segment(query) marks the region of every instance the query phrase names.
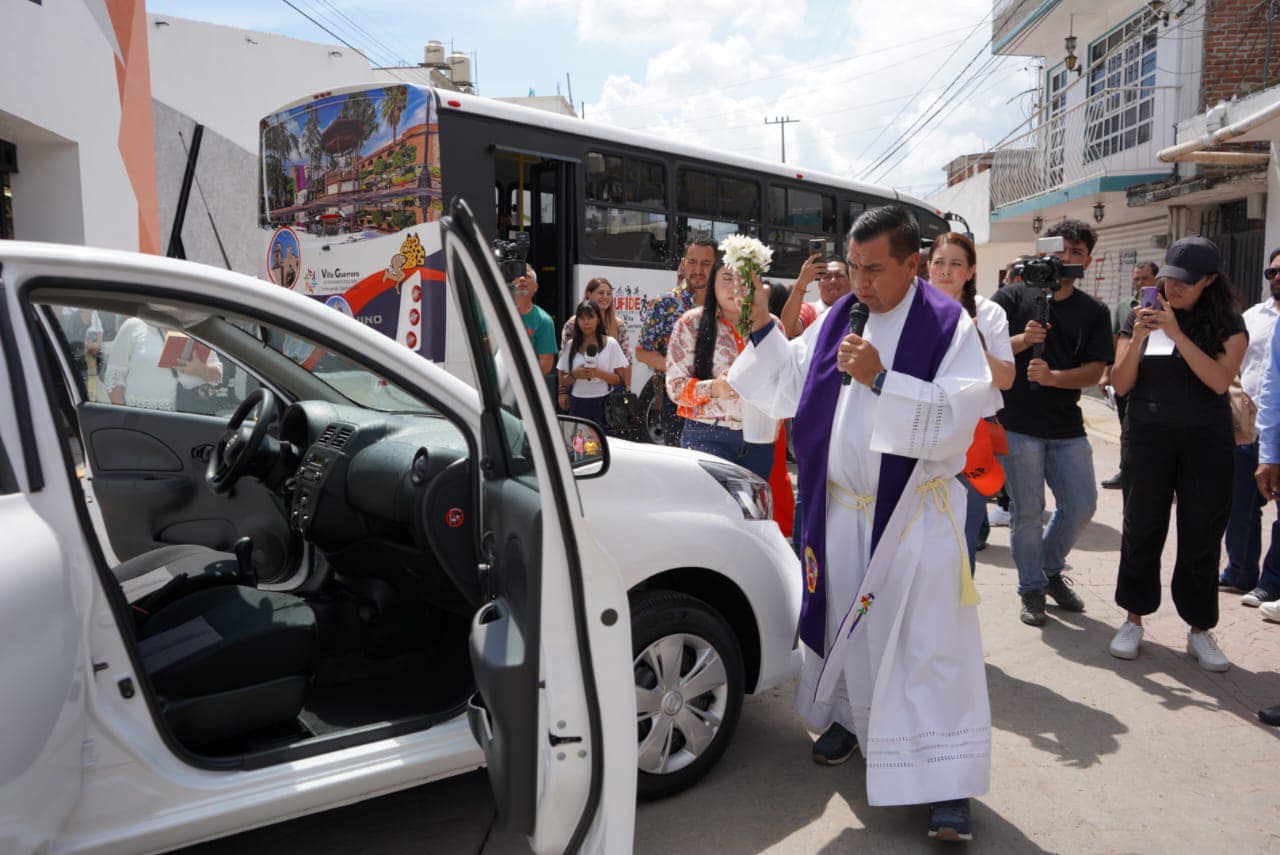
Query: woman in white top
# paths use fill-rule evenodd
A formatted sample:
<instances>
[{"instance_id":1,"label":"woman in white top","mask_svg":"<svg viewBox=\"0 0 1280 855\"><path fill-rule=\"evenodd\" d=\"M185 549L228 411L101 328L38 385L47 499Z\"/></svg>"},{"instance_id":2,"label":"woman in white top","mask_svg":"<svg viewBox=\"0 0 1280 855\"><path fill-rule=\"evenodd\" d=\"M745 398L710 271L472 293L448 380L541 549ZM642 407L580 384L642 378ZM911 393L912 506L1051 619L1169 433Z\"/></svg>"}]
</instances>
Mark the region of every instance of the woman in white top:
<instances>
[{"instance_id":1,"label":"woman in white top","mask_svg":"<svg viewBox=\"0 0 1280 855\"><path fill-rule=\"evenodd\" d=\"M1011 347L1007 317L1003 308L976 293L976 250L971 240L963 234L950 232L936 238L930 251L929 270L931 284L963 305L967 313L975 322L985 349L992 378L991 400L982 415L991 422L1003 406L1001 391L1011 388L1015 375L1014 355ZM986 498L963 474L959 479L965 484L968 498L965 528L971 569L974 567L982 522L986 519Z\"/></svg>"},{"instance_id":2,"label":"woman in white top","mask_svg":"<svg viewBox=\"0 0 1280 855\"><path fill-rule=\"evenodd\" d=\"M594 302L600 310L604 333L617 342L627 364L617 371L624 388L630 388L631 370L631 361L633 352L629 330L618 318L615 309L613 288L609 280L602 277L595 277L588 282L584 292L583 300ZM575 318L570 317L563 326L560 344L562 350L568 344L573 333ZM562 409L567 409L568 402L562 399L561 404ZM561 390L562 398L568 394L567 390Z\"/></svg>"},{"instance_id":3,"label":"woman in white top","mask_svg":"<svg viewBox=\"0 0 1280 855\"><path fill-rule=\"evenodd\" d=\"M603 429L604 401L612 386L620 382L619 371L628 364L618 342L604 331L602 314L598 306L592 300L584 300L577 308L572 322L574 326L572 336L561 352L558 365L561 387L570 386L569 415L590 419Z\"/></svg>"},{"instance_id":4,"label":"woman in white top","mask_svg":"<svg viewBox=\"0 0 1280 855\"><path fill-rule=\"evenodd\" d=\"M129 318L122 323L110 348L103 384L112 403L147 409L175 411L178 385L189 389L220 381L223 371L222 364L216 354L210 353L206 362L195 359L179 359L172 368L159 366L166 339L165 332L137 318Z\"/></svg>"}]
</instances>

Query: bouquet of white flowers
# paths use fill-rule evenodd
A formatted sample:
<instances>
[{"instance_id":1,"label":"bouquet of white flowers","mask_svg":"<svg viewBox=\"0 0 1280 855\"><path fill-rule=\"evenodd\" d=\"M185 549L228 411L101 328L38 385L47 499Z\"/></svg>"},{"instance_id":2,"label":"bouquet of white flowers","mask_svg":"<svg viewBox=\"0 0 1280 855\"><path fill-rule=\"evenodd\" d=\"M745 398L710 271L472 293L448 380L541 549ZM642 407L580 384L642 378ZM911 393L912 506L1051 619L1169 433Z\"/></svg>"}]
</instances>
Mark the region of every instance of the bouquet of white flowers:
<instances>
[{"instance_id":1,"label":"bouquet of white flowers","mask_svg":"<svg viewBox=\"0 0 1280 855\"><path fill-rule=\"evenodd\" d=\"M726 237L718 244L724 258L724 264L735 271L742 278L747 290L741 304L741 312L738 324L739 333L744 336L748 335L751 328L750 317L755 295L755 275L762 275L770 269L772 258L772 250L756 238L739 234L734 234ZM711 288L715 283L709 283Z\"/></svg>"}]
</instances>

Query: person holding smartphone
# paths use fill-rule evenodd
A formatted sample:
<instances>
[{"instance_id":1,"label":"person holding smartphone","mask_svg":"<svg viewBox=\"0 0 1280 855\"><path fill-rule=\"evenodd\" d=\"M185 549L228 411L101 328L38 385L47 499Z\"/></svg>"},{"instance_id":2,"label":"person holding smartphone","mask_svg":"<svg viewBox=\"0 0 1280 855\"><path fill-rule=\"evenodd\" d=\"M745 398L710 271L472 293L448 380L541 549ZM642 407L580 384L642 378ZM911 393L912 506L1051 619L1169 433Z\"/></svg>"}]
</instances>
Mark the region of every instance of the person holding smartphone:
<instances>
[{"instance_id":1,"label":"person holding smartphone","mask_svg":"<svg viewBox=\"0 0 1280 855\"><path fill-rule=\"evenodd\" d=\"M1168 250L1159 274L1164 284L1159 290L1144 288L1134 320L1121 329L1119 351L1112 374L1116 393L1129 396L1121 454L1124 503L1122 538L1115 601L1129 613L1108 647L1112 657L1134 659L1140 654L1144 616L1156 612L1161 600L1160 564L1175 496L1177 501L1177 553L1170 590L1178 614L1188 625L1187 652L1204 670L1225 671L1231 666L1210 631L1218 624L1218 562L1231 504L1234 440L1228 391L1244 357L1248 335L1233 288L1222 270L1219 249L1204 237L1178 239Z\"/></svg>"},{"instance_id":2,"label":"person holding smartphone","mask_svg":"<svg viewBox=\"0 0 1280 855\"><path fill-rule=\"evenodd\" d=\"M1157 284L1158 263L1148 261L1136 263L1131 274L1132 297L1128 304L1117 306L1113 341L1118 341L1119 331L1139 307L1140 295L1144 288L1154 288ZM1114 395L1115 406L1119 422L1123 431L1127 401L1127 397L1120 395ZM1112 388L1111 367L1107 366L1098 384L1104 399L1108 397L1108 387ZM1099 483L1105 489L1121 489L1121 474L1118 470L1114 475Z\"/></svg>"}]
</instances>

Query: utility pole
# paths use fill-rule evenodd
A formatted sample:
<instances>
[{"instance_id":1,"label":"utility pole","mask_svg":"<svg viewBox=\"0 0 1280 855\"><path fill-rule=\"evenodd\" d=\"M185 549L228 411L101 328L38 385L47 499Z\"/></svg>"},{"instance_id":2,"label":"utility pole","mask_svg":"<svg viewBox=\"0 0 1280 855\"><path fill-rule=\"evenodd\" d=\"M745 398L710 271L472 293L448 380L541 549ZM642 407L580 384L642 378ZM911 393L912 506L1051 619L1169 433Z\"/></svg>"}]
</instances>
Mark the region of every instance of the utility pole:
<instances>
[{"instance_id":1,"label":"utility pole","mask_svg":"<svg viewBox=\"0 0 1280 855\"><path fill-rule=\"evenodd\" d=\"M785 126L790 123L798 123L800 120L787 117L776 117L772 120L765 118L765 125L776 124L780 126L781 146L781 162L786 163L785 132Z\"/></svg>"}]
</instances>

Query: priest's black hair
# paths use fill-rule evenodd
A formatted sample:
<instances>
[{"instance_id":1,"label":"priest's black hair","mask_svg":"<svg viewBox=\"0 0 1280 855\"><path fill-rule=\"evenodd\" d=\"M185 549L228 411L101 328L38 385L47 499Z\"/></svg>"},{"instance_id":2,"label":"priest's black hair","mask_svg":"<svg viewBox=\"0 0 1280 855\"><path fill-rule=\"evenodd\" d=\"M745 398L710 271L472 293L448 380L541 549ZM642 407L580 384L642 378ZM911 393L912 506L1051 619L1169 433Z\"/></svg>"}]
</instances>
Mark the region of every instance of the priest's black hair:
<instances>
[{"instance_id":1,"label":"priest's black hair","mask_svg":"<svg viewBox=\"0 0 1280 855\"><path fill-rule=\"evenodd\" d=\"M920 251L920 229L917 221L908 209L900 204L870 208L858 217L849 231L849 241L857 243L866 243L882 235L889 235L890 254L898 262L904 261L911 255Z\"/></svg>"}]
</instances>

